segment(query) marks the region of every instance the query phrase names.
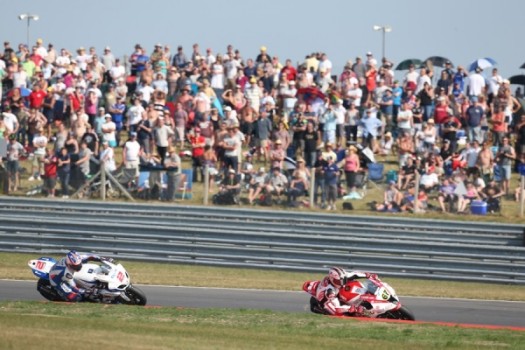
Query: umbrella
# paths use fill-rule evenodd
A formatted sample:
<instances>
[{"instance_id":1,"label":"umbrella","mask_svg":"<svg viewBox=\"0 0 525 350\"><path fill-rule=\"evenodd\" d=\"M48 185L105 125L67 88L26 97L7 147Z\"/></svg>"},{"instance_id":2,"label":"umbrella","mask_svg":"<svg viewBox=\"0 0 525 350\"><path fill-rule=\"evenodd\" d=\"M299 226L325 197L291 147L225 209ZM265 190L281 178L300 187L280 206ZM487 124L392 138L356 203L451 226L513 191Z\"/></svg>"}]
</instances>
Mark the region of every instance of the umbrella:
<instances>
[{"instance_id":1,"label":"umbrella","mask_svg":"<svg viewBox=\"0 0 525 350\"><path fill-rule=\"evenodd\" d=\"M524 63L518 68L522 69L525 69L525 63Z\"/></svg>"},{"instance_id":2,"label":"umbrella","mask_svg":"<svg viewBox=\"0 0 525 350\"><path fill-rule=\"evenodd\" d=\"M20 93L22 97L26 97L30 95L32 91L33 90L28 89L24 87L21 87L20 89Z\"/></svg>"},{"instance_id":3,"label":"umbrella","mask_svg":"<svg viewBox=\"0 0 525 350\"><path fill-rule=\"evenodd\" d=\"M303 95L303 99L307 102L310 103L310 101L314 100L317 98L319 98L323 100L327 97L326 96L319 88L315 87L308 87L306 88L301 88L297 90L298 95Z\"/></svg>"},{"instance_id":4,"label":"umbrella","mask_svg":"<svg viewBox=\"0 0 525 350\"><path fill-rule=\"evenodd\" d=\"M431 62L434 67L440 67L444 68L446 63L451 61L446 58L447 57L437 56L431 56L424 60L423 63L430 62Z\"/></svg>"},{"instance_id":5,"label":"umbrella","mask_svg":"<svg viewBox=\"0 0 525 350\"><path fill-rule=\"evenodd\" d=\"M413 59L406 59L399 63L395 69L396 70L408 70L408 69L410 65L415 65L413 66L418 67L423 63L421 60L411 58Z\"/></svg>"},{"instance_id":6,"label":"umbrella","mask_svg":"<svg viewBox=\"0 0 525 350\"><path fill-rule=\"evenodd\" d=\"M487 57L483 58L478 59L472 63L469 67L469 71L473 71L477 69L478 68L482 69L482 70L492 66L496 64L496 62L494 59Z\"/></svg>"},{"instance_id":7,"label":"umbrella","mask_svg":"<svg viewBox=\"0 0 525 350\"><path fill-rule=\"evenodd\" d=\"M522 75L516 75L509 78L509 80L511 84L520 85L525 85L525 75L521 74Z\"/></svg>"}]
</instances>

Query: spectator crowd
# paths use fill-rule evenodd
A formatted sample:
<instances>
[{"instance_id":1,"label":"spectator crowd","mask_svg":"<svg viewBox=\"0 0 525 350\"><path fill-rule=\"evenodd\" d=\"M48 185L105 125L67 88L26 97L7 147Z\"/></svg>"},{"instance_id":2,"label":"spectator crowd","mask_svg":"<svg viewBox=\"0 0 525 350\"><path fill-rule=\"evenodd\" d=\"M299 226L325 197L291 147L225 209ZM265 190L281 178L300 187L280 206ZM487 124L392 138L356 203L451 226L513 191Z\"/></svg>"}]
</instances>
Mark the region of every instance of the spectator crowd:
<instances>
[{"instance_id":1,"label":"spectator crowd","mask_svg":"<svg viewBox=\"0 0 525 350\"><path fill-rule=\"evenodd\" d=\"M32 47L5 42L0 61L1 98L0 138L6 139L7 149L2 161L6 176L4 192L18 191L21 174L34 183L41 182L48 196L55 196L55 187L65 199L102 165L110 174L123 169L122 183L129 188L151 189L156 182L165 185L152 197L173 200L181 184L183 158L191 159L193 182L209 180L208 186L216 204L248 203L266 205L282 202L292 206L307 205L305 195L314 190L315 205L334 211L339 198L361 199L370 165L395 160L395 167L385 175L386 185L383 201L371 203L372 209L382 211L405 211L428 210L433 195L438 210L464 212L476 200L485 200L490 211L500 211L501 198L507 196L519 199L520 191L511 186L511 176L525 160L525 119L519 93L512 95L509 81L502 78L495 67L488 74L479 68L469 71L446 60L443 67L435 67L430 60L419 66L411 65L395 77L393 64L384 58L379 62L370 52L347 62L342 72L335 71L327 53L314 52L297 64L270 54L264 45L255 58L245 57L230 44L222 54L209 48L202 50L196 43L187 54L181 45L172 53L170 47L159 43L150 50L137 43L125 62L114 56L109 46L98 52L96 48L79 47L74 53L38 39ZM30 172L22 174L20 161L26 157L30 160ZM144 182L140 175L146 169L154 175ZM114 152L122 148L121 159Z\"/></svg>"}]
</instances>

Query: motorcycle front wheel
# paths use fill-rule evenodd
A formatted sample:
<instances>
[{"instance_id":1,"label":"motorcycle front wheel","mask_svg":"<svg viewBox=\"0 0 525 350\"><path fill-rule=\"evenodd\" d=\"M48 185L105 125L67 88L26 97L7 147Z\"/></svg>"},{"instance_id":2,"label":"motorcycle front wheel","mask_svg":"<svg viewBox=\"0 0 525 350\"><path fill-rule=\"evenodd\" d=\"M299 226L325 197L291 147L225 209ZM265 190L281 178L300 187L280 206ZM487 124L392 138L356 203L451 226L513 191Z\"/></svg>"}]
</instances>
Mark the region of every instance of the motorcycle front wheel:
<instances>
[{"instance_id":1,"label":"motorcycle front wheel","mask_svg":"<svg viewBox=\"0 0 525 350\"><path fill-rule=\"evenodd\" d=\"M388 311L383 314L378 316L377 318L391 319L406 320L414 321L415 320L415 316L414 315L409 309L404 306L403 306L397 310L394 310Z\"/></svg>"},{"instance_id":2,"label":"motorcycle front wheel","mask_svg":"<svg viewBox=\"0 0 525 350\"><path fill-rule=\"evenodd\" d=\"M137 305L142 306L146 305L147 301L146 295L145 295L143 291L138 288L133 286L134 285L130 285L126 290L125 293L129 301L121 297L119 298L119 302L123 304L130 305Z\"/></svg>"}]
</instances>

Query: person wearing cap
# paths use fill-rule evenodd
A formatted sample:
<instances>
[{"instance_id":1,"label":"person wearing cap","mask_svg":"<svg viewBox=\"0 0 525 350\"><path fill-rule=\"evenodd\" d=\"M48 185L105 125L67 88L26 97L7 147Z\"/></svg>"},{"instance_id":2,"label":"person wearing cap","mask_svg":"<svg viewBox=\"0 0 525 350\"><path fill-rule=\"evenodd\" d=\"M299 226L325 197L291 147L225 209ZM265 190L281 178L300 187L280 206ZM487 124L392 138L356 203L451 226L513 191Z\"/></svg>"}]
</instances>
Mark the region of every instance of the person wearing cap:
<instances>
[{"instance_id":1,"label":"person wearing cap","mask_svg":"<svg viewBox=\"0 0 525 350\"><path fill-rule=\"evenodd\" d=\"M406 102L403 102L400 107L400 109L397 116L397 121L398 133L402 132L407 133L411 135L413 134L413 128L414 122L413 117L413 113L409 106Z\"/></svg>"},{"instance_id":2,"label":"person wearing cap","mask_svg":"<svg viewBox=\"0 0 525 350\"><path fill-rule=\"evenodd\" d=\"M157 66L159 62L163 57L164 53L163 51L163 47L161 43L156 43L154 47L154 49L150 56L150 60L153 68L155 69Z\"/></svg>"},{"instance_id":3,"label":"person wearing cap","mask_svg":"<svg viewBox=\"0 0 525 350\"><path fill-rule=\"evenodd\" d=\"M269 158L268 151L268 144L272 130L272 121L268 117L268 113L264 110L260 115L258 120L254 124L254 134L257 150L257 159L259 162L262 154L265 164Z\"/></svg>"},{"instance_id":4,"label":"person wearing cap","mask_svg":"<svg viewBox=\"0 0 525 350\"><path fill-rule=\"evenodd\" d=\"M77 51L77 55L74 60L78 65L80 70L83 72L85 72L87 68L87 65L90 59L91 59L90 55L87 54L85 49L84 47L80 47Z\"/></svg>"},{"instance_id":5,"label":"person wearing cap","mask_svg":"<svg viewBox=\"0 0 525 350\"><path fill-rule=\"evenodd\" d=\"M107 141L103 141L102 143L102 147L99 158L101 162L103 162L105 170L110 173L113 173L117 168L116 169L116 164L114 156L114 150L113 148L109 146L109 142Z\"/></svg>"},{"instance_id":6,"label":"person wearing cap","mask_svg":"<svg viewBox=\"0 0 525 350\"><path fill-rule=\"evenodd\" d=\"M270 152L270 159L272 168L278 167L278 168L282 169L284 158L285 160L286 153L282 146L282 140L278 139L273 142L274 146L272 150Z\"/></svg>"},{"instance_id":7,"label":"person wearing cap","mask_svg":"<svg viewBox=\"0 0 525 350\"><path fill-rule=\"evenodd\" d=\"M182 164L181 159L177 151L176 147L170 146L168 150L169 154L164 161L163 165L166 170L167 178L166 200L172 202L176 200L176 193L180 185L182 174Z\"/></svg>"},{"instance_id":8,"label":"person wearing cap","mask_svg":"<svg viewBox=\"0 0 525 350\"><path fill-rule=\"evenodd\" d=\"M267 53L267 49L265 46L261 46L260 48L260 52L257 56L256 59L256 63L260 64L264 62L265 58L267 63L271 61L271 56Z\"/></svg>"},{"instance_id":9,"label":"person wearing cap","mask_svg":"<svg viewBox=\"0 0 525 350\"><path fill-rule=\"evenodd\" d=\"M454 153L457 149L457 133L461 127L461 123L458 118L456 118L454 114L450 113L444 121L441 126L442 139L449 140L451 149Z\"/></svg>"},{"instance_id":10,"label":"person wearing cap","mask_svg":"<svg viewBox=\"0 0 525 350\"><path fill-rule=\"evenodd\" d=\"M365 147L369 147L373 152L377 147L377 139L379 132L383 133L384 126L383 122L377 118L377 109L374 108L371 103L367 103L364 115L360 120L359 123L362 129L362 145Z\"/></svg>"},{"instance_id":11,"label":"person wearing cap","mask_svg":"<svg viewBox=\"0 0 525 350\"><path fill-rule=\"evenodd\" d=\"M125 68L121 63L120 59L116 57L113 64L109 70L107 71L109 80L108 79L108 83L118 83L120 79L124 79L126 74ZM125 95L120 94L120 93L117 88L117 91L120 95L125 97Z\"/></svg>"},{"instance_id":12,"label":"person wearing cap","mask_svg":"<svg viewBox=\"0 0 525 350\"><path fill-rule=\"evenodd\" d=\"M332 143L332 144L336 142L337 116L334 110L336 106L330 105L328 99L325 104L325 108L326 108L324 112L321 116L319 120L323 125L323 142L328 143Z\"/></svg>"},{"instance_id":13,"label":"person wearing cap","mask_svg":"<svg viewBox=\"0 0 525 350\"><path fill-rule=\"evenodd\" d=\"M260 111L260 107L261 99L264 97L263 92L259 86L258 87L257 79L255 76L251 76L249 81L250 85L246 88L245 89L244 95L246 99L247 105L251 106L258 114Z\"/></svg>"},{"instance_id":14,"label":"person wearing cap","mask_svg":"<svg viewBox=\"0 0 525 350\"><path fill-rule=\"evenodd\" d=\"M445 66L444 70L447 74L449 81L449 86L452 86L453 84L453 80L455 73L453 69L453 65L452 65L451 61L448 60L445 62Z\"/></svg>"},{"instance_id":15,"label":"person wearing cap","mask_svg":"<svg viewBox=\"0 0 525 350\"><path fill-rule=\"evenodd\" d=\"M177 67L177 68L181 69L185 68L189 61L183 50L183 46L178 46L177 51L177 53L173 56L172 65Z\"/></svg>"},{"instance_id":16,"label":"person wearing cap","mask_svg":"<svg viewBox=\"0 0 525 350\"><path fill-rule=\"evenodd\" d=\"M496 159L498 165L502 171L502 188L506 195L508 195L510 190L510 184L512 169L512 162L517 159L516 154L514 147L510 143L509 136L504 136L502 140L502 145L498 149Z\"/></svg>"},{"instance_id":17,"label":"person wearing cap","mask_svg":"<svg viewBox=\"0 0 525 350\"><path fill-rule=\"evenodd\" d=\"M140 44L136 44L134 47L134 51L130 55L129 59L130 67L130 72L131 76L136 76L138 75L137 66L138 68L137 61L138 57L142 54L142 48Z\"/></svg>"},{"instance_id":18,"label":"person wearing cap","mask_svg":"<svg viewBox=\"0 0 525 350\"><path fill-rule=\"evenodd\" d=\"M479 143L483 142L481 126L483 118L486 118L484 109L481 106L478 101L478 96L470 96L470 103L469 107L465 110L465 119L467 128L468 136L469 141L477 140Z\"/></svg>"},{"instance_id":19,"label":"person wearing cap","mask_svg":"<svg viewBox=\"0 0 525 350\"><path fill-rule=\"evenodd\" d=\"M31 166L31 175L28 180L31 181L37 180L40 181L44 171L43 166L43 161L46 154L46 148L49 140L45 135L43 126L37 126L34 134L32 140L33 151L34 157Z\"/></svg>"},{"instance_id":20,"label":"person wearing cap","mask_svg":"<svg viewBox=\"0 0 525 350\"><path fill-rule=\"evenodd\" d=\"M160 158L160 163L163 164L167 154L168 148L175 134L172 128L165 124L165 118L159 116L157 119L157 124L153 130L153 139L156 146L157 153Z\"/></svg>"},{"instance_id":21,"label":"person wearing cap","mask_svg":"<svg viewBox=\"0 0 525 350\"><path fill-rule=\"evenodd\" d=\"M429 152L433 152L437 137L437 130L435 124L434 119L429 119L426 124L423 125L422 135L423 139L423 146L425 150Z\"/></svg>"},{"instance_id":22,"label":"person wearing cap","mask_svg":"<svg viewBox=\"0 0 525 350\"><path fill-rule=\"evenodd\" d=\"M213 200L215 204L240 204L239 196L241 188L240 178L237 173L234 169L229 169L220 185L218 194L214 196Z\"/></svg>"},{"instance_id":23,"label":"person wearing cap","mask_svg":"<svg viewBox=\"0 0 525 350\"><path fill-rule=\"evenodd\" d=\"M47 50L43 44L43 40L40 38L38 38L36 42L36 46L35 52L41 59L45 59L48 55L48 51Z\"/></svg>"},{"instance_id":24,"label":"person wearing cap","mask_svg":"<svg viewBox=\"0 0 525 350\"><path fill-rule=\"evenodd\" d=\"M101 126L102 136L102 141L108 141L109 145L114 148L118 146L118 145L116 137L116 124L112 121L112 117L111 114L107 113L104 115L105 121Z\"/></svg>"},{"instance_id":25,"label":"person wearing cap","mask_svg":"<svg viewBox=\"0 0 525 350\"><path fill-rule=\"evenodd\" d=\"M239 169L239 157L241 150L242 141L237 134L237 130L235 126L229 124L228 128L227 133L219 144L224 150L224 161L225 171L232 169L237 172Z\"/></svg>"},{"instance_id":26,"label":"person wearing cap","mask_svg":"<svg viewBox=\"0 0 525 350\"><path fill-rule=\"evenodd\" d=\"M453 75L452 80L453 84L453 88L456 87L459 91L463 93L465 90L465 81L468 76L463 66L459 65L457 68L457 70Z\"/></svg>"},{"instance_id":27,"label":"person wearing cap","mask_svg":"<svg viewBox=\"0 0 525 350\"><path fill-rule=\"evenodd\" d=\"M322 206L326 206L326 210L336 210L336 206L335 202L337 198L337 185L339 177L339 168L335 162L337 158L336 157L328 156L325 165L321 168L322 180L325 186L322 186L323 196L323 201ZM323 202L326 200L326 203Z\"/></svg>"},{"instance_id":28,"label":"person wearing cap","mask_svg":"<svg viewBox=\"0 0 525 350\"><path fill-rule=\"evenodd\" d=\"M124 173L129 187L131 186L132 182L137 180L139 175L139 171L140 155L141 147L137 140L137 135L136 131L131 131L129 138L125 143L123 147L122 156L122 162L125 169Z\"/></svg>"},{"instance_id":29,"label":"person wearing cap","mask_svg":"<svg viewBox=\"0 0 525 350\"><path fill-rule=\"evenodd\" d=\"M97 115L94 120L93 127L94 131L97 135L101 141L103 137L102 126L106 121L106 117L105 119L106 114L105 109L104 107L99 107L97 111Z\"/></svg>"},{"instance_id":30,"label":"person wearing cap","mask_svg":"<svg viewBox=\"0 0 525 350\"><path fill-rule=\"evenodd\" d=\"M481 73L482 69L478 67L467 77L469 78L468 95L470 97L476 96L480 96L484 94L486 83L485 84L485 79Z\"/></svg>"}]
</instances>

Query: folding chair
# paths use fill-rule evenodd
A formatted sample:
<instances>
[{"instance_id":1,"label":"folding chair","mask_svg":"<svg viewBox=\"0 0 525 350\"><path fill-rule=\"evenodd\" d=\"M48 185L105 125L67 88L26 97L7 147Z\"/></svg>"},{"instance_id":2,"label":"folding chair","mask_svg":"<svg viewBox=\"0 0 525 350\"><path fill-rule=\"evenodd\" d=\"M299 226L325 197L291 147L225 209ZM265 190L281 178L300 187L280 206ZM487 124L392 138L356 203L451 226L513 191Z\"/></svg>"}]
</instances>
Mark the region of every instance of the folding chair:
<instances>
[{"instance_id":1,"label":"folding chair","mask_svg":"<svg viewBox=\"0 0 525 350\"><path fill-rule=\"evenodd\" d=\"M382 163L369 163L368 166L368 179L376 188L380 188L376 184L379 183L383 181L384 177L384 164Z\"/></svg>"}]
</instances>

